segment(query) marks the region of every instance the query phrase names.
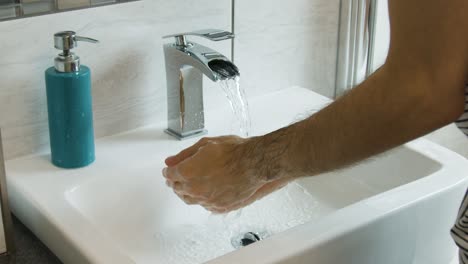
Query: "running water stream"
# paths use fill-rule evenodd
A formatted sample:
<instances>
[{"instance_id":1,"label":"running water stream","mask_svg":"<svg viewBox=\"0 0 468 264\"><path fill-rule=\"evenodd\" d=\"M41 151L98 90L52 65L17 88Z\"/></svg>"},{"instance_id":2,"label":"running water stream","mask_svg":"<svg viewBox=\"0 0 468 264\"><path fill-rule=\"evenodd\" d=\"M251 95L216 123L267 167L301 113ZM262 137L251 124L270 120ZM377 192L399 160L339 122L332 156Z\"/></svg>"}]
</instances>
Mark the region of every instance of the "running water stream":
<instances>
[{"instance_id":1,"label":"running water stream","mask_svg":"<svg viewBox=\"0 0 468 264\"><path fill-rule=\"evenodd\" d=\"M235 116L240 132L240 136L245 137L250 137L251 122L249 109L245 91L240 85L239 76L237 76L232 78L220 81L220 85L225 93L226 96L230 104L232 110Z\"/></svg>"},{"instance_id":2,"label":"running water stream","mask_svg":"<svg viewBox=\"0 0 468 264\"><path fill-rule=\"evenodd\" d=\"M236 120L236 121L231 129L236 133L237 128L235 127L237 123L240 134L240 136L245 137L249 137L251 133L251 122L249 109L248 102L246 96L245 90L240 85L240 76L236 76L219 82L228 100ZM236 225L236 220L240 218L242 214L242 209L230 213L223 216L223 220L224 224L228 229L233 230L232 226Z\"/></svg>"}]
</instances>

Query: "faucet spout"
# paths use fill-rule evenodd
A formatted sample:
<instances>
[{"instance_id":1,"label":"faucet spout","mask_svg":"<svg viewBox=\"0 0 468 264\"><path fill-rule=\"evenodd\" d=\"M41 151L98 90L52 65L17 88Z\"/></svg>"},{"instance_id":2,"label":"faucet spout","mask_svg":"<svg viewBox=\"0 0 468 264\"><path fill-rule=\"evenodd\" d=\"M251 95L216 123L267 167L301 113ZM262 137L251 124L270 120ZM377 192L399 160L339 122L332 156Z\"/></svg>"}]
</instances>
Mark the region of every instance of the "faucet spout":
<instances>
[{"instance_id":1,"label":"faucet spout","mask_svg":"<svg viewBox=\"0 0 468 264\"><path fill-rule=\"evenodd\" d=\"M240 76L239 70L235 64L228 60L213 60L209 62L209 66L212 71L214 71L219 80L232 79L238 76Z\"/></svg>"},{"instance_id":2,"label":"faucet spout","mask_svg":"<svg viewBox=\"0 0 468 264\"><path fill-rule=\"evenodd\" d=\"M190 66L196 68L214 82L236 77L236 76L240 75L239 71L236 65L223 55L218 52L211 49L195 43L191 43L188 47L171 44L165 45L166 66L181 68L185 66Z\"/></svg>"},{"instance_id":3,"label":"faucet spout","mask_svg":"<svg viewBox=\"0 0 468 264\"><path fill-rule=\"evenodd\" d=\"M164 49L166 64L167 89L168 105L168 129L165 131L179 139L183 139L201 135L206 133L204 121L203 94L203 74L211 80L215 82L228 79L233 79L240 75L239 71L236 65L223 55L207 47L194 43L187 42L184 36L189 34L205 37L215 41L229 38L234 35L219 31L208 31L180 34L170 36L176 38L176 44L165 44Z\"/></svg>"}]
</instances>

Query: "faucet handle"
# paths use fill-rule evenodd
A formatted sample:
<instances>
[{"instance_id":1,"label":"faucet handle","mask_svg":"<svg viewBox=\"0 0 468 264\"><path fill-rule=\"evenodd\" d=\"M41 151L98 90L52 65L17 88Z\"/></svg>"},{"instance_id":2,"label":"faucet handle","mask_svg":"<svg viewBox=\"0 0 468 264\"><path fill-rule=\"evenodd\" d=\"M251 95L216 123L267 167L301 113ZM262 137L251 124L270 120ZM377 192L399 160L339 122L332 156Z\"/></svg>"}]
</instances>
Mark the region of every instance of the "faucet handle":
<instances>
[{"instance_id":1,"label":"faucet handle","mask_svg":"<svg viewBox=\"0 0 468 264\"><path fill-rule=\"evenodd\" d=\"M213 41L218 41L231 39L235 37L233 33L226 31L214 29L205 29L207 30L202 30L184 33L175 34L166 36L163 37L163 39L174 37L176 42L177 47L178 46L187 46L188 44L186 38L187 35L194 36L203 37Z\"/></svg>"}]
</instances>

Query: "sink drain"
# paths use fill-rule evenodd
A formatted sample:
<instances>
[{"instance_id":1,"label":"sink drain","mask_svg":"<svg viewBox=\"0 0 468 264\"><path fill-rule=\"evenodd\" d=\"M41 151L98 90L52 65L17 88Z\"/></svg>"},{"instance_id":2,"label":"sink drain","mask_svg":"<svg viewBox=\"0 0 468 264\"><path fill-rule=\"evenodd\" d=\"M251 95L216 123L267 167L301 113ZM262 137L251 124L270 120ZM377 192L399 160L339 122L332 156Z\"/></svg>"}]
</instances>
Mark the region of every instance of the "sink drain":
<instances>
[{"instance_id":1,"label":"sink drain","mask_svg":"<svg viewBox=\"0 0 468 264\"><path fill-rule=\"evenodd\" d=\"M234 248L238 249L249 245L262 240L262 238L260 235L260 234L252 232L248 232L238 237L236 237L231 240L231 244L232 244Z\"/></svg>"}]
</instances>

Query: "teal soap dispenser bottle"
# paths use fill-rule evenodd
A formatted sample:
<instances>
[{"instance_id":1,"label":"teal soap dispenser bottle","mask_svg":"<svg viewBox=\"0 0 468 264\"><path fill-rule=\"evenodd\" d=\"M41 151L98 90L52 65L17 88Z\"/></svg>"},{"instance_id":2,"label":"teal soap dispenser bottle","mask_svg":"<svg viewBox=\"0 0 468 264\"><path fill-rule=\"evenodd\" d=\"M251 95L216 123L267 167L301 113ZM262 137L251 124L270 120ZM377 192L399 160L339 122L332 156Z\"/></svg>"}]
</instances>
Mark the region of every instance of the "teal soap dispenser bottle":
<instances>
[{"instance_id":1,"label":"teal soap dispenser bottle","mask_svg":"<svg viewBox=\"0 0 468 264\"><path fill-rule=\"evenodd\" d=\"M47 98L49 125L49 130L51 153L51 161L57 167L70 169L84 167L94 162L95 156L91 85L91 73L89 68L80 64L80 58L70 51L77 46L77 41L85 41L93 43L99 42L93 39L76 36L76 33L72 31L65 31L54 34L54 40L55 48L63 51L55 59L55 66L46 70L45 74Z\"/></svg>"}]
</instances>

